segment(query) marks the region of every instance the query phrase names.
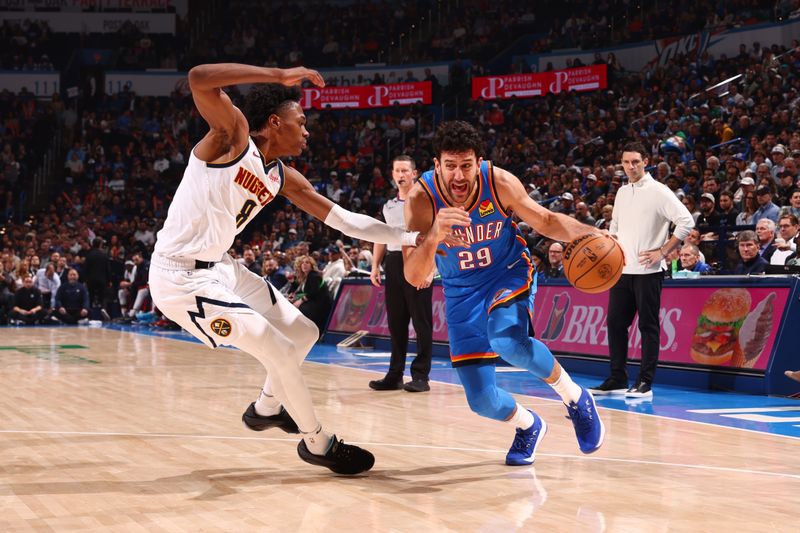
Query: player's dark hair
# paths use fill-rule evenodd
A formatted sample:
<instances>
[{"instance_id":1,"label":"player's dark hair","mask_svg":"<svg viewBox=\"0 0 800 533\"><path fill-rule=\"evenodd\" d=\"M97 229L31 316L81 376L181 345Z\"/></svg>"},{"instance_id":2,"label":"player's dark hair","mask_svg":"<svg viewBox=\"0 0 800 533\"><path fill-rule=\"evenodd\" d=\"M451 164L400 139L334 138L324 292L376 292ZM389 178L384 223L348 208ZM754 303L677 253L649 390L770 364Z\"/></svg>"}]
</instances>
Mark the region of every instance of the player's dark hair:
<instances>
[{"instance_id":1,"label":"player's dark hair","mask_svg":"<svg viewBox=\"0 0 800 533\"><path fill-rule=\"evenodd\" d=\"M640 142L636 141L632 141L625 144L622 150L624 152L636 152L640 154L644 160L649 158L649 154L644 145Z\"/></svg>"},{"instance_id":2,"label":"player's dark hair","mask_svg":"<svg viewBox=\"0 0 800 533\"><path fill-rule=\"evenodd\" d=\"M250 131L258 131L262 129L271 115L279 113L284 107L293 102L299 102L302 94L298 86L288 87L280 84L273 83L254 85L245 99L243 112L249 124Z\"/></svg>"},{"instance_id":3,"label":"player's dark hair","mask_svg":"<svg viewBox=\"0 0 800 533\"><path fill-rule=\"evenodd\" d=\"M458 153L462 153L474 151L476 158L481 156L483 148L483 143L479 133L473 126L463 121L448 121L441 124L434 135L433 142L434 156L440 159L443 152Z\"/></svg>"}]
</instances>

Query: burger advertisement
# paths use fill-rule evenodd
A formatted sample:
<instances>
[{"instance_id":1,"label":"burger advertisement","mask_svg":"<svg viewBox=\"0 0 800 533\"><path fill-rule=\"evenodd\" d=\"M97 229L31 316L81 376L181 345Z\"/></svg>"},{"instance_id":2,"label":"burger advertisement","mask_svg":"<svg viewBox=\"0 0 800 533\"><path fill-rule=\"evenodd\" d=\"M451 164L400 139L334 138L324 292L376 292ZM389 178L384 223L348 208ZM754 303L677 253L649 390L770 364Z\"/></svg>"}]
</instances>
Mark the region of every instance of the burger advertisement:
<instances>
[{"instance_id":1,"label":"burger advertisement","mask_svg":"<svg viewBox=\"0 0 800 533\"><path fill-rule=\"evenodd\" d=\"M706 300L700 313L692 340L690 355L694 362L705 365L726 365L747 368L755 368L771 335L774 322L773 303L776 293L771 291L752 309L752 296L746 288L726 288L714 291Z\"/></svg>"},{"instance_id":2,"label":"burger advertisement","mask_svg":"<svg viewBox=\"0 0 800 533\"><path fill-rule=\"evenodd\" d=\"M751 369L757 371L766 370L791 290L786 287L722 288L665 286L662 291L660 315L661 332L659 361L697 366ZM535 298L534 327L537 337L557 354L589 355L607 358L609 353L607 323L608 293L586 294L569 286L539 285ZM638 328L638 317L635 317L629 331L628 357L633 360L640 359L642 338Z\"/></svg>"}]
</instances>

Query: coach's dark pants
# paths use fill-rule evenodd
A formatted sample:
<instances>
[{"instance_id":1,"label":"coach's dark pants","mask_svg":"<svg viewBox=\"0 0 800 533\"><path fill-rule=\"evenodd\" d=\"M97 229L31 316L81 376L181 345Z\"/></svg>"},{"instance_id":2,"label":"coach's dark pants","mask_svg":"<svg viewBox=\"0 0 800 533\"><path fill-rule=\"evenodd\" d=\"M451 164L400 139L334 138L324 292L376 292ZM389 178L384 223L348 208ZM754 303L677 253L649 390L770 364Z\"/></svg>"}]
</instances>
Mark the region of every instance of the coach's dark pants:
<instances>
[{"instance_id":1,"label":"coach's dark pants","mask_svg":"<svg viewBox=\"0 0 800 533\"><path fill-rule=\"evenodd\" d=\"M408 331L409 319L413 324L416 333L417 355L411 365L411 377L415 380L428 381L431 367L432 349L432 286L422 290L418 290L406 281L404 276L402 252L387 252L384 263L385 271L385 294L388 324L391 337L391 354L390 365L387 377L393 379L402 377L404 373L409 339Z\"/></svg>"},{"instance_id":2,"label":"coach's dark pants","mask_svg":"<svg viewBox=\"0 0 800 533\"><path fill-rule=\"evenodd\" d=\"M638 380L652 384L658 360L660 340L660 326L659 317L663 272L641 275L623 274L618 282L609 292L608 317L607 323L611 373L613 379L622 382L627 382L628 329L631 325L637 311L639 316L638 328L641 334L642 358Z\"/></svg>"}]
</instances>

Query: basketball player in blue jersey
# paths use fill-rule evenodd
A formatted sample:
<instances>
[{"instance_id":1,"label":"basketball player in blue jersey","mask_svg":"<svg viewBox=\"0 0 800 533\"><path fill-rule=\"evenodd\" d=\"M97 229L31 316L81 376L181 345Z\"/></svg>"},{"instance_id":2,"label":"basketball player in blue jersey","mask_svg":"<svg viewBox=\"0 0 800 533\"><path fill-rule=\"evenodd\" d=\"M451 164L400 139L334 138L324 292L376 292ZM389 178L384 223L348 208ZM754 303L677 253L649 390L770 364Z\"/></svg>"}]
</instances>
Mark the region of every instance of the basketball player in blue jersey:
<instances>
[{"instance_id":1,"label":"basketball player in blue jersey","mask_svg":"<svg viewBox=\"0 0 800 533\"><path fill-rule=\"evenodd\" d=\"M321 87L325 83L318 72L301 67L287 69L265 68L235 64L219 64L195 66L189 73L189 83L196 106L211 130L193 149L182 180L171 203L163 229L158 234L151 265L149 282L152 298L162 312L212 349L222 344L235 346L259 359L269 374L258 400L250 405L242 417L247 427L258 431L273 427L303 435L297 449L302 460L342 474L354 474L371 469L375 457L364 449L346 444L322 429L299 367L318 337L318 328L270 284L226 254L238 233L280 193L301 209L350 236L369 241L397 245L414 245L417 235L389 226L366 216L349 212L317 193L303 175L282 163L278 157L299 155L307 146L306 118L299 103L301 93L295 85L306 79ZM232 104L222 87L246 83L260 83L248 93L243 112Z\"/></svg>"},{"instance_id":2,"label":"basketball player in blue jersey","mask_svg":"<svg viewBox=\"0 0 800 533\"><path fill-rule=\"evenodd\" d=\"M406 278L411 285L420 285L436 263L443 282L452 362L464 387L469 407L479 415L513 424L516 428L516 436L506 458L507 465L528 465L534 462L536 449L548 429L545 421L516 402L511 395L496 385L495 364L499 357L517 367L524 368L550 385L562 398L574 426L579 446L583 453L593 453L603 444L604 429L591 394L574 382L545 345L529 335L536 284L534 270L526 244L511 217L512 212L543 235L566 242L597 230L566 216L546 210L529 197L520 181L513 175L480 158L482 143L478 132L464 121L443 122L434 137L434 170L424 174L409 194L405 208L408 229L425 233L425 239L418 248L404 247ZM470 244L466 246L448 244L444 239L454 232ZM469 225L464 225L463 214L469 215Z\"/></svg>"}]
</instances>

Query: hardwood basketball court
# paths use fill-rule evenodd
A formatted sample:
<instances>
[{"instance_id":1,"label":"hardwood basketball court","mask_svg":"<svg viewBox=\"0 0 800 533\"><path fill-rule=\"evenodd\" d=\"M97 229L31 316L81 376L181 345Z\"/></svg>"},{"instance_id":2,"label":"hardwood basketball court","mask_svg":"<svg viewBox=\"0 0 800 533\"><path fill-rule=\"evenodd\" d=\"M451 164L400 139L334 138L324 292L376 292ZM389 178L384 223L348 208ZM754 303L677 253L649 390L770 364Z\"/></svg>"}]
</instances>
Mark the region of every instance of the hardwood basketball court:
<instances>
[{"instance_id":1,"label":"hardwood basketball court","mask_svg":"<svg viewBox=\"0 0 800 533\"><path fill-rule=\"evenodd\" d=\"M344 478L300 461L295 451L298 440L277 430L250 433L240 422L241 411L255 398L264 377L260 364L235 350L211 350L192 342L103 328L40 328L0 328L0 531L568 531L797 531L797 511L800 507L800 439L605 408L598 402L607 430L606 444L594 456L581 455L563 405L549 398L519 395L520 402L540 413L550 426L533 467L506 467L502 460L513 438L513 428L471 414L459 385L435 382L430 393L374 392L366 383L385 371L387 361L369 357L355 367L307 362L303 369L323 423L347 441L365 446L377 456L375 468L366 475ZM335 351L334 346L315 347L315 355ZM440 365L433 376L451 371Z\"/></svg>"}]
</instances>

